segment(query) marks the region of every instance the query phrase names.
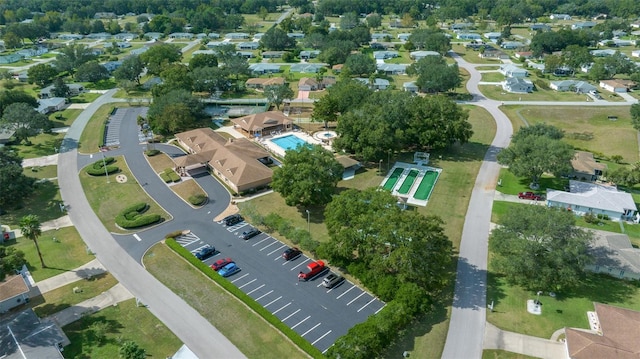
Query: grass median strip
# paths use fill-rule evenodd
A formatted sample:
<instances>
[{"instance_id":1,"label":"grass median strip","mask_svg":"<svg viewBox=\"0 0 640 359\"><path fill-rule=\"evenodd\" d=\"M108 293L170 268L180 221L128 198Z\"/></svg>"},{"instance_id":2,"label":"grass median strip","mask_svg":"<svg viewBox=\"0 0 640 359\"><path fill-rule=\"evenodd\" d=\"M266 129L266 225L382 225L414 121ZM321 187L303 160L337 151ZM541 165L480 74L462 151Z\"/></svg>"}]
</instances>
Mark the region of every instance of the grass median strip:
<instances>
[{"instance_id":1,"label":"grass median strip","mask_svg":"<svg viewBox=\"0 0 640 359\"><path fill-rule=\"evenodd\" d=\"M202 268L197 268L181 258L164 244L157 244L148 251L143 260L146 269L166 286L181 297L211 323L249 358L303 358L308 357L290 341L285 339L282 333L269 324L246 305L224 288L203 276ZM198 261L174 241L177 250L186 252L184 256L190 256L199 263L198 267L207 267L203 262ZM218 278L223 282L249 298L225 279ZM299 338L314 349L306 340Z\"/></svg>"}]
</instances>

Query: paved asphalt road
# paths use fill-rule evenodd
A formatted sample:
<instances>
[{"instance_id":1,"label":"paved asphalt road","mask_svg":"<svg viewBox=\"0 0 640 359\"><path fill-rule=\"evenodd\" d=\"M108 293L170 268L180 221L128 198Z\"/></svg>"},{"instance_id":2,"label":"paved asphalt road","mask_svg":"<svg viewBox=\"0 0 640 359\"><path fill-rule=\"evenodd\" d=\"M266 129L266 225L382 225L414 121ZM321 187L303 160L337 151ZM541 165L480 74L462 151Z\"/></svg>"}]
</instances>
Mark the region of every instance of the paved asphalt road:
<instances>
[{"instance_id":1,"label":"paved asphalt road","mask_svg":"<svg viewBox=\"0 0 640 359\"><path fill-rule=\"evenodd\" d=\"M178 296L169 290L152 276L118 244L100 222L90 206L83 192L78 175L77 151L76 147L82 130L93 113L103 104L113 101L111 97L116 90L111 90L91 104L74 122L66 136L62 146L58 164L58 177L61 194L73 222L85 242L110 272L135 296L148 306L149 310L165 324L173 332L200 358L241 358L245 357L233 344L205 319Z\"/></svg>"}]
</instances>

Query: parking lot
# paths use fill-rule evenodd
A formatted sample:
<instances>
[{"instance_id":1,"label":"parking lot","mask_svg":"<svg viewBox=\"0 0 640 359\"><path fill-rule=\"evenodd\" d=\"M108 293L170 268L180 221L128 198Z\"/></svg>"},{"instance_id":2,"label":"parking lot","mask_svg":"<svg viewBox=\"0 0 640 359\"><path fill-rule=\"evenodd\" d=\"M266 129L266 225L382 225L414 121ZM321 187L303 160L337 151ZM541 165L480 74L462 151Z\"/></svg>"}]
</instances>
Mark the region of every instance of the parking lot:
<instances>
[{"instance_id":1,"label":"parking lot","mask_svg":"<svg viewBox=\"0 0 640 359\"><path fill-rule=\"evenodd\" d=\"M216 238L205 237L207 232L186 234L175 239L184 247L194 253L207 244L216 247L217 253L203 262L209 265L222 258L231 257L242 270L227 279L324 353L340 337L356 324L365 321L367 317L380 311L386 304L347 280L333 289L326 289L321 284L324 277L329 273L329 269L306 282L298 281L297 274L313 261L304 255L289 261L282 259L282 253L289 247L264 232L246 241L239 238L242 232L253 228L244 221L228 228L219 223L212 224L224 228L229 235ZM226 233L218 228L215 233Z\"/></svg>"}]
</instances>

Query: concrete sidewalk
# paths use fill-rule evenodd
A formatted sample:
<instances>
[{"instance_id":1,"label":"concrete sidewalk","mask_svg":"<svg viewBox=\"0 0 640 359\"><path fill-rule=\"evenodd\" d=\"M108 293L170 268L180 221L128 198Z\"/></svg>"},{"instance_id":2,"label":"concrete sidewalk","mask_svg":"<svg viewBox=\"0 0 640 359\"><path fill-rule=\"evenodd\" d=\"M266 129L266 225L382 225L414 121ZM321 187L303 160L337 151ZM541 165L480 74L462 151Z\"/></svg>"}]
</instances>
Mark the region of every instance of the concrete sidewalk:
<instances>
[{"instance_id":1,"label":"concrete sidewalk","mask_svg":"<svg viewBox=\"0 0 640 359\"><path fill-rule=\"evenodd\" d=\"M483 349L498 349L544 359L561 359L567 357L564 344L546 339L505 331L504 331L487 322L485 329Z\"/></svg>"},{"instance_id":2,"label":"concrete sidewalk","mask_svg":"<svg viewBox=\"0 0 640 359\"><path fill-rule=\"evenodd\" d=\"M22 163L22 167L24 168L38 166L42 166L57 165L58 159L58 154L53 154L55 155L44 156L35 158L23 159Z\"/></svg>"},{"instance_id":3,"label":"concrete sidewalk","mask_svg":"<svg viewBox=\"0 0 640 359\"><path fill-rule=\"evenodd\" d=\"M112 306L120 302L133 298L133 296L122 284L118 283L113 287L97 296L65 309L48 317L61 327L69 324L81 318L86 315L89 315L110 306Z\"/></svg>"},{"instance_id":4,"label":"concrete sidewalk","mask_svg":"<svg viewBox=\"0 0 640 359\"><path fill-rule=\"evenodd\" d=\"M494 201L501 201L517 203L529 204L540 205L546 205L546 201L542 200L541 201L537 201L526 199L521 199L516 195L510 195L502 193L498 191L495 191L494 197Z\"/></svg>"},{"instance_id":5,"label":"concrete sidewalk","mask_svg":"<svg viewBox=\"0 0 640 359\"><path fill-rule=\"evenodd\" d=\"M61 287L77 281L101 274L107 271L97 258L79 267L50 278L37 282L35 287L41 294Z\"/></svg>"},{"instance_id":6,"label":"concrete sidewalk","mask_svg":"<svg viewBox=\"0 0 640 359\"><path fill-rule=\"evenodd\" d=\"M43 232L51 230L57 230L61 228L73 226L73 224L69 216L65 214L65 216L49 221L43 222L41 224L41 231ZM22 237L22 234L19 228L9 229L14 232L16 238Z\"/></svg>"}]
</instances>

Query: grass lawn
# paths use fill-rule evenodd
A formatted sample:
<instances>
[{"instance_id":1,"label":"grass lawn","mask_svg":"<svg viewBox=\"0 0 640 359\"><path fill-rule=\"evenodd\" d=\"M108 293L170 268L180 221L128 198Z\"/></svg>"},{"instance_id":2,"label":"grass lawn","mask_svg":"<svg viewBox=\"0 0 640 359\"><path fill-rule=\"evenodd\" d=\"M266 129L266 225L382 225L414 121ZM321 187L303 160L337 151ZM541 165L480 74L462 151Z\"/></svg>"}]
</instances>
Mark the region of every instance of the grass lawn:
<instances>
[{"instance_id":1,"label":"grass lawn","mask_svg":"<svg viewBox=\"0 0 640 359\"><path fill-rule=\"evenodd\" d=\"M525 94L513 93L509 93L503 90L502 86L492 85L479 85L479 88L482 94L488 98L500 101L565 101L585 101L587 95L581 95L571 92L558 92L551 90L546 90L536 89L534 92ZM544 109L548 107L540 106Z\"/></svg>"},{"instance_id":2,"label":"grass lawn","mask_svg":"<svg viewBox=\"0 0 640 359\"><path fill-rule=\"evenodd\" d=\"M174 192L186 202L190 204L189 199L191 196L198 195L207 195L204 191L195 180L192 179L188 180L184 180L179 183L169 187L174 191Z\"/></svg>"},{"instance_id":3,"label":"grass lawn","mask_svg":"<svg viewBox=\"0 0 640 359\"><path fill-rule=\"evenodd\" d=\"M63 133L39 133L37 136L29 137L30 145L22 144L8 146L16 152L23 158L34 158L56 154L61 144L65 134Z\"/></svg>"},{"instance_id":4,"label":"grass lawn","mask_svg":"<svg viewBox=\"0 0 640 359\"><path fill-rule=\"evenodd\" d=\"M508 168L501 168L499 178L501 181L501 186L496 187L496 190L505 194L516 195L520 192L531 191L528 185L532 182L529 178L517 177L510 172ZM540 191L534 191L544 193L548 187L549 188L560 190L564 190L565 186L569 184L569 180L567 179L557 178L547 174L545 174L539 179Z\"/></svg>"},{"instance_id":5,"label":"grass lawn","mask_svg":"<svg viewBox=\"0 0 640 359\"><path fill-rule=\"evenodd\" d=\"M549 297L547 291L539 297L543 305L541 315L531 315L526 310L526 300L536 298L536 291L528 291L516 286L509 286L503 277L490 270L488 276L487 301L494 301L494 312L487 312L487 320L502 329L543 338L550 338L554 331L566 327L589 328L586 311L594 311L593 302L599 302L640 311L640 288L631 282L615 279L603 274L590 274L575 291L567 293L557 293L556 298Z\"/></svg>"},{"instance_id":6,"label":"grass lawn","mask_svg":"<svg viewBox=\"0 0 640 359\"><path fill-rule=\"evenodd\" d=\"M72 343L64 348L64 357L68 359L101 358L118 358L122 341L133 341L146 351L148 358L166 358L172 356L181 346L182 342L152 314L144 307L136 307L135 299L131 299L120 303L116 306L110 307L88 316L83 317L79 320L64 327L63 330ZM98 341L92 329L94 323L106 323L105 337L102 342Z\"/></svg>"},{"instance_id":7,"label":"grass lawn","mask_svg":"<svg viewBox=\"0 0 640 359\"><path fill-rule=\"evenodd\" d=\"M23 199L23 203L17 207L2 208L8 212L0 217L0 222L16 228L20 218L29 214L33 214L38 216L41 222L52 220L62 216L59 205L62 202L57 181L56 180L37 183L34 189L30 192L28 196Z\"/></svg>"},{"instance_id":8,"label":"grass lawn","mask_svg":"<svg viewBox=\"0 0 640 359\"><path fill-rule=\"evenodd\" d=\"M54 129L56 127L66 127L71 125L82 111L81 109L64 109L66 110L56 112L49 115L49 119L53 122Z\"/></svg>"},{"instance_id":9,"label":"grass lawn","mask_svg":"<svg viewBox=\"0 0 640 359\"><path fill-rule=\"evenodd\" d=\"M93 93L85 92L71 98L71 103L90 103L94 101L103 94L97 93Z\"/></svg>"},{"instance_id":10,"label":"grass lawn","mask_svg":"<svg viewBox=\"0 0 640 359\"><path fill-rule=\"evenodd\" d=\"M23 174L26 176L39 179L52 178L57 178L57 165L51 165L49 166L37 167L39 166L23 168Z\"/></svg>"},{"instance_id":11,"label":"grass lawn","mask_svg":"<svg viewBox=\"0 0 640 359\"><path fill-rule=\"evenodd\" d=\"M468 62L475 64L501 64L501 61L494 59L488 59L479 57L480 52L466 49L464 45L456 44L452 44L452 50L456 53L462 57Z\"/></svg>"},{"instance_id":12,"label":"grass lawn","mask_svg":"<svg viewBox=\"0 0 640 359\"><path fill-rule=\"evenodd\" d=\"M507 106L502 109L508 115L516 131L523 123L522 118L526 120L529 124L542 123L553 125L565 131L565 140L576 148L597 152L607 156L622 155L626 163L634 163L639 160L638 151L637 131L631 126L629 107L588 107L518 106ZM618 116L616 121L609 120L607 116Z\"/></svg>"},{"instance_id":13,"label":"grass lawn","mask_svg":"<svg viewBox=\"0 0 640 359\"><path fill-rule=\"evenodd\" d=\"M535 359L537 358L525 355L509 352L501 350L483 350L482 359Z\"/></svg>"},{"instance_id":14,"label":"grass lawn","mask_svg":"<svg viewBox=\"0 0 640 359\"><path fill-rule=\"evenodd\" d=\"M154 170L154 172L159 173L163 171L168 168L173 168L175 165L171 158L164 153L159 154L151 157L144 155L150 165Z\"/></svg>"},{"instance_id":15,"label":"grass lawn","mask_svg":"<svg viewBox=\"0 0 640 359\"><path fill-rule=\"evenodd\" d=\"M31 299L29 303L39 317L45 317L94 297L110 289L118 283L116 279L109 273L105 273L101 275L92 277L90 280L84 279L53 290ZM74 293L73 288L81 288L81 292Z\"/></svg>"},{"instance_id":16,"label":"grass lawn","mask_svg":"<svg viewBox=\"0 0 640 359\"><path fill-rule=\"evenodd\" d=\"M67 227L56 230L45 231L37 240L47 268L41 268L40 262L34 245L32 241L23 237L18 239L4 244L0 244L0 246L11 246L25 253L25 257L28 262L28 267L33 277L36 282L49 278L80 266L94 259L95 258L87 253L85 244L79 234L74 227Z\"/></svg>"},{"instance_id":17,"label":"grass lawn","mask_svg":"<svg viewBox=\"0 0 640 359\"><path fill-rule=\"evenodd\" d=\"M147 270L171 290L182 298L208 320L241 351L249 358L303 358L307 356L280 333L229 293L204 276L195 268L161 243L152 247L144 256L143 262Z\"/></svg>"},{"instance_id":18,"label":"grass lawn","mask_svg":"<svg viewBox=\"0 0 640 359\"><path fill-rule=\"evenodd\" d=\"M481 76L481 81L490 82L500 82L504 81L505 77L505 76L498 72L490 72L486 73L482 73Z\"/></svg>"},{"instance_id":19,"label":"grass lawn","mask_svg":"<svg viewBox=\"0 0 640 359\"><path fill-rule=\"evenodd\" d=\"M79 141L78 153L94 153L103 140L101 137L104 132L104 124L115 107L129 107L128 103L114 103L112 104L106 104L100 107L94 114L89 121L82 134Z\"/></svg>"},{"instance_id":20,"label":"grass lawn","mask_svg":"<svg viewBox=\"0 0 640 359\"><path fill-rule=\"evenodd\" d=\"M117 233L127 233L127 231L117 227L114 220L118 213L125 208L136 203L143 202L147 203L150 207L146 213L159 213L166 220L170 220L170 215L161 208L154 200L149 197L136 180L130 171L122 156L118 156L113 164L120 168L119 174L127 176L127 181L124 183L118 183L115 179L116 174L110 175L110 183L106 183L105 176L90 176L82 169L80 173L80 178L84 191L91 206L102 222L109 231Z\"/></svg>"},{"instance_id":21,"label":"grass lawn","mask_svg":"<svg viewBox=\"0 0 640 359\"><path fill-rule=\"evenodd\" d=\"M118 89L113 96L115 98L151 98L151 94L150 91L146 90L142 90L142 89L131 91L128 93L123 89Z\"/></svg>"}]
</instances>

